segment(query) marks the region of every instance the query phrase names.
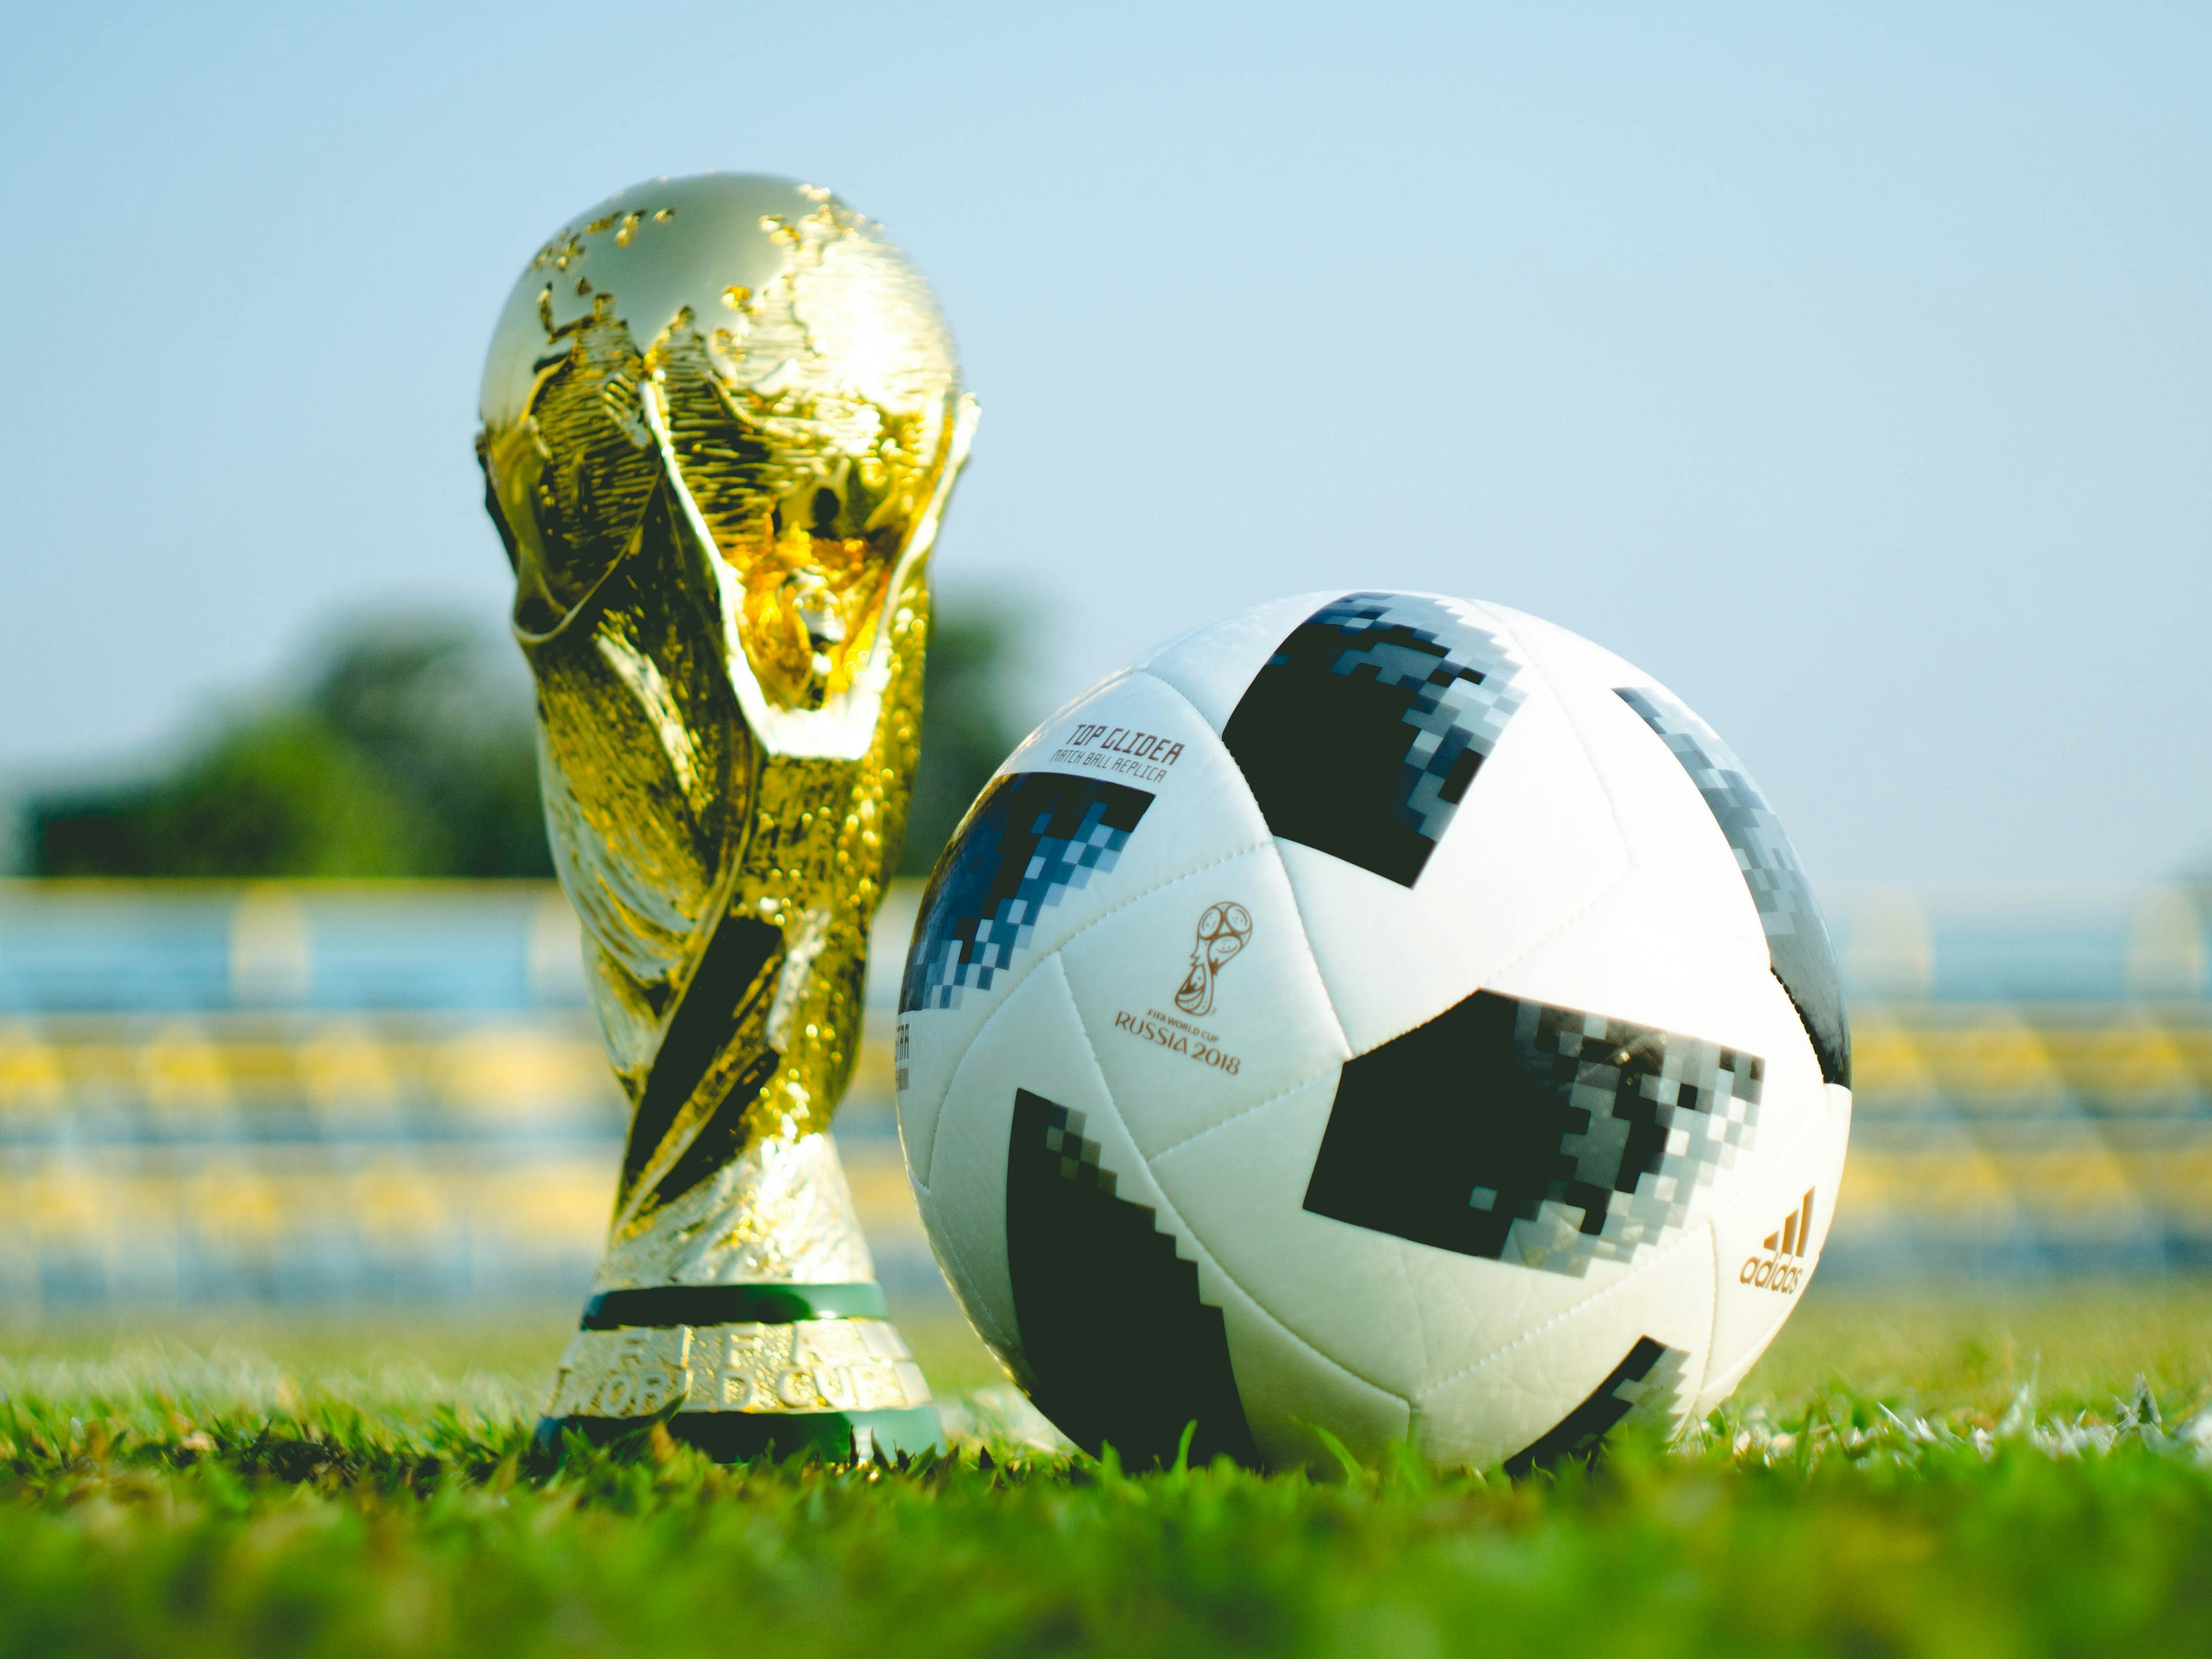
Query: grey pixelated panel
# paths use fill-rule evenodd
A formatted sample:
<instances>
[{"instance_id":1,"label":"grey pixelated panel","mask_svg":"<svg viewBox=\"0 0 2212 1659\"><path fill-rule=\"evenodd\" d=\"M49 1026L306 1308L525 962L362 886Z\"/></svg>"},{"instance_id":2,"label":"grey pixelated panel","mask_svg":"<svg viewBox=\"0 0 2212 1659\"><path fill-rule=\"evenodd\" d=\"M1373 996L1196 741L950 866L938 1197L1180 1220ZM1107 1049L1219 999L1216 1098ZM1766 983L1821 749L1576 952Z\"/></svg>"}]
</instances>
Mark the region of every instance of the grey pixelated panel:
<instances>
[{"instance_id":1,"label":"grey pixelated panel","mask_svg":"<svg viewBox=\"0 0 2212 1659\"><path fill-rule=\"evenodd\" d=\"M1616 688L1617 694L1667 745L1695 783L1735 854L1769 942L1771 964L1805 1026L1826 1081L1848 1086L1850 1079L1850 1038L1838 964L1822 915L1785 831L1741 763L1714 731L1682 705L1653 688Z\"/></svg>"},{"instance_id":2,"label":"grey pixelated panel","mask_svg":"<svg viewBox=\"0 0 2212 1659\"><path fill-rule=\"evenodd\" d=\"M1695 1194L1753 1142L1765 1069L1761 1058L1705 1041L1587 1012L1480 991L1430 1022L1346 1063L1303 1207L1312 1212L1459 1253L1580 1277L1594 1261L1628 1261L1682 1227Z\"/></svg>"},{"instance_id":3,"label":"grey pixelated panel","mask_svg":"<svg viewBox=\"0 0 2212 1659\"><path fill-rule=\"evenodd\" d=\"M1467 621L1438 601L1387 593L1348 593L1313 614L1288 635L1248 687L1222 731L1272 831L1410 887L1415 883L1525 693L1516 683L1519 663L1500 636Z\"/></svg>"},{"instance_id":4,"label":"grey pixelated panel","mask_svg":"<svg viewBox=\"0 0 2212 1659\"><path fill-rule=\"evenodd\" d=\"M1608 1432L1627 1418L1672 1422L1690 1355L1641 1335L1621 1361L1595 1390L1550 1431L1504 1462L1504 1472L1517 1480L1538 1468L1551 1468L1569 1459L1594 1460Z\"/></svg>"},{"instance_id":5,"label":"grey pixelated panel","mask_svg":"<svg viewBox=\"0 0 2212 1659\"><path fill-rule=\"evenodd\" d=\"M939 862L923 898L902 984L899 1012L956 1006L965 989L986 990L1032 939L1039 918L1070 890L1085 887L1094 874L1110 871L1154 798L1148 793L1103 780L1037 771L1006 775L988 786Z\"/></svg>"}]
</instances>

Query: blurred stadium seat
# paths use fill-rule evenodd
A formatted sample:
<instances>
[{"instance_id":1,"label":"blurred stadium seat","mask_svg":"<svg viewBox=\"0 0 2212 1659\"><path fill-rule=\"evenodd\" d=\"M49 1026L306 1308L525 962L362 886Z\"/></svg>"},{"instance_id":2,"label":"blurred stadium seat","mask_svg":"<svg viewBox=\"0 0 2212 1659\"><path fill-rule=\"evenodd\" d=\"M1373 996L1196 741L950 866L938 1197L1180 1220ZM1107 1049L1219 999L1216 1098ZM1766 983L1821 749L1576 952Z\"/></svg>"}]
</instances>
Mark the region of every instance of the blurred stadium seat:
<instances>
[{"instance_id":1,"label":"blurred stadium seat","mask_svg":"<svg viewBox=\"0 0 2212 1659\"><path fill-rule=\"evenodd\" d=\"M0 1308L59 1310L104 1304L459 1302L490 1297L582 1296L600 1246L625 1118L585 1007L576 926L556 888L529 882L252 884L0 882ZM1858 1118L1827 1260L1832 1277L1978 1277L2212 1268L2212 1016L2203 910L2185 889L1838 893L1830 908L1853 1003ZM917 891L903 884L884 907L862 1060L837 1131L885 1283L895 1297L943 1297L902 1172L890 1103L890 1011Z\"/></svg>"}]
</instances>

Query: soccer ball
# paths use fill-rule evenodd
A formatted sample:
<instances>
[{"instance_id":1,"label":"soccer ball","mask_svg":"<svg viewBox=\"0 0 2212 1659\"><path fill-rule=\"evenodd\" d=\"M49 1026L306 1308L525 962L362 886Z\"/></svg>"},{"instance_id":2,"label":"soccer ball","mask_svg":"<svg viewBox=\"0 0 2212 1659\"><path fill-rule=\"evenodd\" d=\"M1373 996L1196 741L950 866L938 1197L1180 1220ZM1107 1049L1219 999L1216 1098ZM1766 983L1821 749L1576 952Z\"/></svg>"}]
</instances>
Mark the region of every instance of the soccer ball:
<instances>
[{"instance_id":1,"label":"soccer ball","mask_svg":"<svg viewBox=\"0 0 2212 1659\"><path fill-rule=\"evenodd\" d=\"M1700 1418L1737 1384L1802 1295L1826 1233L1850 1126L1849 1044L1832 946L1798 861L1755 784L1714 732L1647 675L1574 634L1509 610L1431 595L1365 592L1290 598L1184 635L1070 702L1020 745L971 808L923 897L901 988L896 1073L902 1146L934 1252L976 1328L1039 1407L1077 1443L1140 1465L1171 1458L1194 1422L1193 1456L1332 1468L1330 1439L1364 1460L1402 1440L1437 1466L1526 1468L1590 1451L1619 1420Z\"/></svg>"}]
</instances>

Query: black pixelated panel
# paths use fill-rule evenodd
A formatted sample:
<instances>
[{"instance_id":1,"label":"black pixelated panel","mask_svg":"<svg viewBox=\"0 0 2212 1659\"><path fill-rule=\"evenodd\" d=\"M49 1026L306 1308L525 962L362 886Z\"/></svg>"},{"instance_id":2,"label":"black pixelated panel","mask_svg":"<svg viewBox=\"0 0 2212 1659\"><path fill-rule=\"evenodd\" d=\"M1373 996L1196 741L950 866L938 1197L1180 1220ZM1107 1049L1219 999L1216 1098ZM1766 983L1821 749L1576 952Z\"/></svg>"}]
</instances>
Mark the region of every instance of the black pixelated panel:
<instances>
[{"instance_id":1,"label":"black pixelated panel","mask_svg":"<svg viewBox=\"0 0 2212 1659\"><path fill-rule=\"evenodd\" d=\"M965 989L987 989L1031 939L1039 916L1072 889L1085 886L1094 872L1109 871L1155 797L1117 782L1045 772L1000 775L987 787L941 860L925 893L902 985L899 1012L956 1006Z\"/></svg>"},{"instance_id":2,"label":"black pixelated panel","mask_svg":"<svg viewBox=\"0 0 2212 1659\"><path fill-rule=\"evenodd\" d=\"M1458 617L1437 600L1359 592L1325 605L1291 632L1246 689L1222 733L1273 833L1337 857L1408 887L1413 885L1524 694L1516 684L1516 661L1499 637Z\"/></svg>"},{"instance_id":3,"label":"black pixelated panel","mask_svg":"<svg viewBox=\"0 0 2212 1659\"><path fill-rule=\"evenodd\" d=\"M1850 1076L1850 1038L1838 969L1825 921L1787 835L1741 763L1719 736L1686 708L1653 688L1616 688L1619 695L1667 744L1695 783L1732 848L1760 917L1769 943L1771 963L1808 1032L1826 1081L1849 1086Z\"/></svg>"},{"instance_id":4,"label":"black pixelated panel","mask_svg":"<svg viewBox=\"0 0 2212 1659\"><path fill-rule=\"evenodd\" d=\"M1018 1335L1037 1405L1072 1440L1094 1454L1110 1442L1128 1467L1173 1462L1186 1424L1197 1423L1190 1455L1194 1464L1221 1452L1248 1464L1257 1461L1231 1364L1223 1314L1201 1300L1196 1267L1177 1255L1173 1237L1158 1230L1154 1210L1116 1197L1114 1173L1102 1165L1098 1144L1084 1138L1085 1115L1027 1091L1017 1091L1006 1191L1008 1253Z\"/></svg>"},{"instance_id":5,"label":"black pixelated panel","mask_svg":"<svg viewBox=\"0 0 2212 1659\"><path fill-rule=\"evenodd\" d=\"M1442 1249L1580 1277L1595 1260L1628 1261L1683 1224L1694 1194L1751 1142L1765 1066L1758 1056L1604 1016L1479 991L1434 1019L1345 1064L1304 1205L1309 1212Z\"/></svg>"},{"instance_id":6,"label":"black pixelated panel","mask_svg":"<svg viewBox=\"0 0 2212 1659\"><path fill-rule=\"evenodd\" d=\"M1548 1468L1573 1457L1588 1461L1595 1455L1605 1437L1627 1415L1650 1401L1654 1413L1666 1413L1688 1355L1643 1335L1597 1389L1545 1435L1504 1462L1504 1471L1517 1480L1538 1468Z\"/></svg>"}]
</instances>

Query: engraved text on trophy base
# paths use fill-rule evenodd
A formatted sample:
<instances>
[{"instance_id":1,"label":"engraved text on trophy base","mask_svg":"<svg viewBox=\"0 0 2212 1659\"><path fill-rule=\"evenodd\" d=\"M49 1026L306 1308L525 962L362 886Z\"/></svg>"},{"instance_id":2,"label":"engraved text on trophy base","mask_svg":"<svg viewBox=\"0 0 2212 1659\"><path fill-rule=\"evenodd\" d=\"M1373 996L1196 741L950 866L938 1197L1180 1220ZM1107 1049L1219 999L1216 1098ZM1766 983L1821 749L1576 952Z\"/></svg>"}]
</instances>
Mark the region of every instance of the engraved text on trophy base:
<instances>
[{"instance_id":1,"label":"engraved text on trophy base","mask_svg":"<svg viewBox=\"0 0 2212 1659\"><path fill-rule=\"evenodd\" d=\"M677 1327L578 1332L562 1357L545 1413L548 1417L647 1418L676 1405L685 1411L769 1413L904 1409L930 1403L927 1384L893 1324L878 1319L834 1319L779 1324L744 1323L701 1328Z\"/></svg>"}]
</instances>

